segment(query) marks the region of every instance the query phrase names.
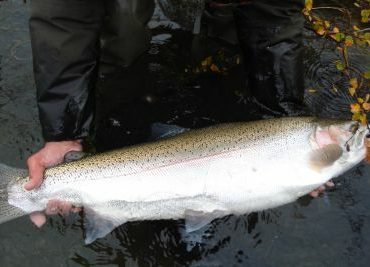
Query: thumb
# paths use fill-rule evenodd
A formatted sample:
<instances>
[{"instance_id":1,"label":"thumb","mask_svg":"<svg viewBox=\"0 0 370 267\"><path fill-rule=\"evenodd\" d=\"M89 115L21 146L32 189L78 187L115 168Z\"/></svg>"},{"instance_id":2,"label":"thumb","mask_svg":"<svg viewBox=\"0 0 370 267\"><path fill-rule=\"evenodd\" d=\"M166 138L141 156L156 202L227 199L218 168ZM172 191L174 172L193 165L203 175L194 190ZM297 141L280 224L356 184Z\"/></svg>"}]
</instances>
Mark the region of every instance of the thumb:
<instances>
[{"instance_id":1,"label":"thumb","mask_svg":"<svg viewBox=\"0 0 370 267\"><path fill-rule=\"evenodd\" d=\"M37 161L34 157L30 157L28 161L27 162L29 173L29 179L30 179L24 186L25 189L29 191L39 187L42 184L44 175L45 167Z\"/></svg>"}]
</instances>

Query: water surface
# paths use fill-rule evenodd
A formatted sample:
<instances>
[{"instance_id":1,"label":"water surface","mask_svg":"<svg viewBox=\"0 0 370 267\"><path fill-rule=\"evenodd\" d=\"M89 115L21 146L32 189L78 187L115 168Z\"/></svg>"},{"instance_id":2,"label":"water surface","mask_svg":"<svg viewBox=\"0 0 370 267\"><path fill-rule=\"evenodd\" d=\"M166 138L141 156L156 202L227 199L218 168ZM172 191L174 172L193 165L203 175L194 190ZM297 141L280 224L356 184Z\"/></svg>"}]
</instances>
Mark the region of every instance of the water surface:
<instances>
[{"instance_id":1,"label":"water surface","mask_svg":"<svg viewBox=\"0 0 370 267\"><path fill-rule=\"evenodd\" d=\"M86 247L83 242L82 219L78 216L65 219L56 216L49 218L47 225L41 229L34 227L26 217L0 225L0 266L245 266L370 266L370 167L362 164L337 179L336 187L315 200L305 197L294 203L275 209L243 216L230 216L214 221L204 233L201 242L186 243L181 236L184 221L158 221L126 223L105 237ZM150 23L153 34L152 47L131 68L118 71L101 79L98 85L98 126L96 138L97 151L102 151L146 140L150 123L159 121L194 128L210 125L218 122L256 119L265 116L245 102L241 66L230 63L230 69L225 76L209 73L193 74L189 71L199 59L221 51L228 59L237 56L239 52L237 47L205 38L193 41L191 34L180 29L157 12ZM42 144L35 100L35 89L32 76L30 50L27 25L27 9L18 1L9 1L0 5L0 162L15 166L24 167L24 160ZM305 30L305 48L306 88L325 89L332 81L340 78L332 63L337 58L334 46ZM370 64L369 52L360 49L350 52L356 68L363 70ZM318 113L336 114L337 110L326 110L313 105ZM340 116L348 116L345 108L341 108ZM193 54L195 44L202 49ZM333 1L327 1L322 4L338 4ZM350 0L339 4L348 5Z\"/></svg>"}]
</instances>

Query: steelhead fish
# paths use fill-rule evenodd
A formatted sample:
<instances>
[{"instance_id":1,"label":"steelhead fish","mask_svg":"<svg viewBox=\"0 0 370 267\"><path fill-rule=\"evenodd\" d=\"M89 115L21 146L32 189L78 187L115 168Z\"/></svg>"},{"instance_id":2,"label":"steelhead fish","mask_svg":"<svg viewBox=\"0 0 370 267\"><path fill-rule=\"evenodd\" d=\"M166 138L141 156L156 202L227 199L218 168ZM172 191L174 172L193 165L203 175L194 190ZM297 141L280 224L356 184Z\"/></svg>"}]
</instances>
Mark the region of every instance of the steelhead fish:
<instances>
[{"instance_id":1,"label":"steelhead fish","mask_svg":"<svg viewBox=\"0 0 370 267\"><path fill-rule=\"evenodd\" d=\"M49 200L67 201L77 206L83 206L85 215L85 243L91 243L96 239L105 235L121 224L129 221L185 218L188 231L196 230L218 217L230 214L242 214L272 208L291 202L315 189L329 180L343 173L363 160L366 153L364 142L367 129L352 122L342 122L305 117L273 119L241 123L224 124L203 129L194 130L162 140L99 154L47 169L44 182L39 189L25 192L23 185L28 179L21 170L14 169L4 165L0 165L0 223L23 215L44 210Z\"/></svg>"}]
</instances>

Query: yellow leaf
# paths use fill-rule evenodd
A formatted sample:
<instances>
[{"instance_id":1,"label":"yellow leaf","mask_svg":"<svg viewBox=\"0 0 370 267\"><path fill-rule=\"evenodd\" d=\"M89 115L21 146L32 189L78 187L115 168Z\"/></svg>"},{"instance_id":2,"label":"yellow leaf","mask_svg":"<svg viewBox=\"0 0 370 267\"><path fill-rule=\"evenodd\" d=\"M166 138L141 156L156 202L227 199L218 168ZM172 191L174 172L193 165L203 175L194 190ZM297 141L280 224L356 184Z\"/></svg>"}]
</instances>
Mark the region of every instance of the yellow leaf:
<instances>
[{"instance_id":1,"label":"yellow leaf","mask_svg":"<svg viewBox=\"0 0 370 267\"><path fill-rule=\"evenodd\" d=\"M348 46L352 46L354 42L352 37L350 36L346 36L345 41L345 45Z\"/></svg>"},{"instance_id":2,"label":"yellow leaf","mask_svg":"<svg viewBox=\"0 0 370 267\"><path fill-rule=\"evenodd\" d=\"M354 25L353 28L355 31L359 31L360 29L358 26Z\"/></svg>"},{"instance_id":3,"label":"yellow leaf","mask_svg":"<svg viewBox=\"0 0 370 267\"><path fill-rule=\"evenodd\" d=\"M339 42L343 40L344 38L345 40L345 34L338 32L339 33L331 34L330 37L332 38L336 41Z\"/></svg>"},{"instance_id":4,"label":"yellow leaf","mask_svg":"<svg viewBox=\"0 0 370 267\"><path fill-rule=\"evenodd\" d=\"M363 125L366 125L367 121L367 117L365 113L356 113L352 115L352 120L356 121L360 121Z\"/></svg>"},{"instance_id":5,"label":"yellow leaf","mask_svg":"<svg viewBox=\"0 0 370 267\"><path fill-rule=\"evenodd\" d=\"M307 92L311 93L315 93L318 91L315 89L311 88L307 90L309 91Z\"/></svg>"},{"instance_id":6,"label":"yellow leaf","mask_svg":"<svg viewBox=\"0 0 370 267\"><path fill-rule=\"evenodd\" d=\"M335 62L337 70L342 71L346 68L345 67L344 65L341 61L337 61Z\"/></svg>"},{"instance_id":7,"label":"yellow leaf","mask_svg":"<svg viewBox=\"0 0 370 267\"><path fill-rule=\"evenodd\" d=\"M326 32L325 28L322 26L318 26L316 30L316 33L319 35L324 35Z\"/></svg>"},{"instance_id":8,"label":"yellow leaf","mask_svg":"<svg viewBox=\"0 0 370 267\"><path fill-rule=\"evenodd\" d=\"M210 56L206 58L201 62L201 64L204 68L205 67L210 66L212 62L212 56Z\"/></svg>"},{"instance_id":9,"label":"yellow leaf","mask_svg":"<svg viewBox=\"0 0 370 267\"><path fill-rule=\"evenodd\" d=\"M357 102L361 104L364 103L364 99L360 98L357 98Z\"/></svg>"},{"instance_id":10,"label":"yellow leaf","mask_svg":"<svg viewBox=\"0 0 370 267\"><path fill-rule=\"evenodd\" d=\"M355 89L355 91L358 87L358 82L357 78L351 78L349 82L351 87Z\"/></svg>"},{"instance_id":11,"label":"yellow leaf","mask_svg":"<svg viewBox=\"0 0 370 267\"><path fill-rule=\"evenodd\" d=\"M368 94L370 93L366 94L365 101L366 102L368 102L370 98L370 94Z\"/></svg>"},{"instance_id":12,"label":"yellow leaf","mask_svg":"<svg viewBox=\"0 0 370 267\"><path fill-rule=\"evenodd\" d=\"M362 106L364 110L369 111L370 111L370 103L363 103Z\"/></svg>"},{"instance_id":13,"label":"yellow leaf","mask_svg":"<svg viewBox=\"0 0 370 267\"><path fill-rule=\"evenodd\" d=\"M362 124L363 125L367 125L367 118L366 114L362 114L360 120L360 121Z\"/></svg>"},{"instance_id":14,"label":"yellow leaf","mask_svg":"<svg viewBox=\"0 0 370 267\"><path fill-rule=\"evenodd\" d=\"M338 27L334 27L332 31L334 33L339 33L339 28Z\"/></svg>"},{"instance_id":15,"label":"yellow leaf","mask_svg":"<svg viewBox=\"0 0 370 267\"><path fill-rule=\"evenodd\" d=\"M363 73L364 78L366 79L370 79L370 71L367 71Z\"/></svg>"},{"instance_id":16,"label":"yellow leaf","mask_svg":"<svg viewBox=\"0 0 370 267\"><path fill-rule=\"evenodd\" d=\"M361 106L357 103L352 104L350 105L351 111L351 112L355 114L360 112L361 110Z\"/></svg>"},{"instance_id":17,"label":"yellow leaf","mask_svg":"<svg viewBox=\"0 0 370 267\"><path fill-rule=\"evenodd\" d=\"M210 67L211 71L216 72L220 72L219 68L214 64L213 63Z\"/></svg>"},{"instance_id":18,"label":"yellow leaf","mask_svg":"<svg viewBox=\"0 0 370 267\"><path fill-rule=\"evenodd\" d=\"M305 9L308 11L312 10L313 4L313 0L305 0Z\"/></svg>"},{"instance_id":19,"label":"yellow leaf","mask_svg":"<svg viewBox=\"0 0 370 267\"><path fill-rule=\"evenodd\" d=\"M349 90L350 95L353 96L355 95L356 91L357 90L352 87L350 87Z\"/></svg>"}]
</instances>

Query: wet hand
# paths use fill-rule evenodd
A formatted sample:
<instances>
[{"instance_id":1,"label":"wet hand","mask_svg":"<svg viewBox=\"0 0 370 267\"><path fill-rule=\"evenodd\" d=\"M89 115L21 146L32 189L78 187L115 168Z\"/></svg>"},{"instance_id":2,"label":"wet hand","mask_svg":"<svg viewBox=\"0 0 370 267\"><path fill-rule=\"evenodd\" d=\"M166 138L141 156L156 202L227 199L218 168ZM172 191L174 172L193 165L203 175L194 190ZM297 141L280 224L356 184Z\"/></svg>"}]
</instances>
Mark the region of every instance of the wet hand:
<instances>
[{"instance_id":1,"label":"wet hand","mask_svg":"<svg viewBox=\"0 0 370 267\"><path fill-rule=\"evenodd\" d=\"M33 223L39 228L43 226L46 222L46 216L49 215L55 215L68 216L71 212L73 213L77 213L81 211L83 209L80 207L76 207L71 204L71 203L55 199L49 201L46 208L44 212L35 212L31 214L30 213L30 218Z\"/></svg>"},{"instance_id":2,"label":"wet hand","mask_svg":"<svg viewBox=\"0 0 370 267\"><path fill-rule=\"evenodd\" d=\"M332 181L328 181L328 182L314 190L315 191L310 192L309 195L314 198L320 197L318 196L323 193L327 188L331 188L334 187L334 183Z\"/></svg>"},{"instance_id":3,"label":"wet hand","mask_svg":"<svg viewBox=\"0 0 370 267\"><path fill-rule=\"evenodd\" d=\"M47 142L41 150L30 156L27 160L27 164L29 172L29 181L23 186L27 190L32 190L39 187L42 183L44 178L44 173L46 168L54 166L63 162L66 154L71 151L82 151L82 147L80 139L75 141ZM37 227L41 227L46 221L46 215L60 214L64 215L69 213L69 211L76 211L73 206L69 203L58 201L51 200L48 204L45 212L35 212L30 215L30 219Z\"/></svg>"},{"instance_id":4,"label":"wet hand","mask_svg":"<svg viewBox=\"0 0 370 267\"><path fill-rule=\"evenodd\" d=\"M32 190L39 187L42 183L44 176L45 169L59 164L63 162L65 154L71 151L82 151L81 140L76 140L74 141L48 142L44 146L41 150L30 156L27 160L27 164L29 172L29 181L23 186L27 190Z\"/></svg>"}]
</instances>

